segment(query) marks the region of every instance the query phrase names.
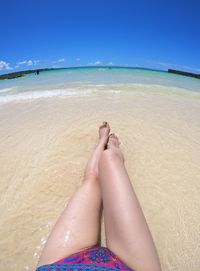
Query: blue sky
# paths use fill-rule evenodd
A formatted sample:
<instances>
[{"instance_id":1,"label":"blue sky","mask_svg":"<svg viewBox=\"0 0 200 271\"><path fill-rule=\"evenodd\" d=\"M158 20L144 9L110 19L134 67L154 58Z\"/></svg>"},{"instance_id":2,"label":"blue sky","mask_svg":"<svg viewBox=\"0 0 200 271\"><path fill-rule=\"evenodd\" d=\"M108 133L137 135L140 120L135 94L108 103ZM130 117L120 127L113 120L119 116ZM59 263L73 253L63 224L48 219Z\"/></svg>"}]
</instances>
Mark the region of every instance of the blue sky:
<instances>
[{"instance_id":1,"label":"blue sky","mask_svg":"<svg viewBox=\"0 0 200 271\"><path fill-rule=\"evenodd\" d=\"M0 6L1 10L0 23L1 30L0 53L0 73L4 73L21 70L48 67L62 67L86 65L121 65L140 66L149 68L164 69L173 68L200 73L200 1L196 0L176 0L98 0L34 0L2 0Z\"/></svg>"}]
</instances>

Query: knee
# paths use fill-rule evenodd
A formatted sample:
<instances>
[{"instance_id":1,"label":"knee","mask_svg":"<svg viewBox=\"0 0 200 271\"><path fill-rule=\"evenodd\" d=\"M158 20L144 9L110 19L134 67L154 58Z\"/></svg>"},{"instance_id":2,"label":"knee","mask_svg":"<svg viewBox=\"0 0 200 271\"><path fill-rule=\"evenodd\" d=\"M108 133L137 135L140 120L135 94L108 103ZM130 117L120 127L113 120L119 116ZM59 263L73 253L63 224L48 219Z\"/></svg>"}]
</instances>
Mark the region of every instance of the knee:
<instances>
[{"instance_id":1,"label":"knee","mask_svg":"<svg viewBox=\"0 0 200 271\"><path fill-rule=\"evenodd\" d=\"M84 173L83 181L86 182L92 182L98 179L98 172L95 171L95 170L91 170Z\"/></svg>"}]
</instances>

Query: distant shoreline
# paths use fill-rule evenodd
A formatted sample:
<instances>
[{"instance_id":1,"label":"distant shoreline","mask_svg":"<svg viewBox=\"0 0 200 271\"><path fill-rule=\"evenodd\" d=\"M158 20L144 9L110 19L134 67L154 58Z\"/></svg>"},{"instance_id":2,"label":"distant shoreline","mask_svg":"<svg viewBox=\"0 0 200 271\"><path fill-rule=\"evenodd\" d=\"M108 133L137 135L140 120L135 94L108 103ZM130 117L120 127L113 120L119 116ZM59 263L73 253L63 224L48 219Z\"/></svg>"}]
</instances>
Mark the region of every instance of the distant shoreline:
<instances>
[{"instance_id":1,"label":"distant shoreline","mask_svg":"<svg viewBox=\"0 0 200 271\"><path fill-rule=\"evenodd\" d=\"M11 79L13 79L25 76L25 75L35 73L35 74L39 74L40 72L57 70L78 69L93 68L116 69L136 69L154 71L161 72L165 72L172 73L189 77L200 79L200 74L198 74L182 71L178 70L168 69L168 71L154 69L148 68L139 67L121 66L76 66L72 67L56 68L45 68L29 70L25 70L16 72L9 73L0 75L0 80Z\"/></svg>"}]
</instances>

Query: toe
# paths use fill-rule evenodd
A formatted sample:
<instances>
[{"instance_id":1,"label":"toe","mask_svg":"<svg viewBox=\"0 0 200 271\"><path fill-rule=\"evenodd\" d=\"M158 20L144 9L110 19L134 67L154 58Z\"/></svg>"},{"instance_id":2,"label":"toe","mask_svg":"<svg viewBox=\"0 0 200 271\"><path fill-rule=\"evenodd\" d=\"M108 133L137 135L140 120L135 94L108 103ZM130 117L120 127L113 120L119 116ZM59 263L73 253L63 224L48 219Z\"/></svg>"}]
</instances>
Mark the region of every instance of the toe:
<instances>
[{"instance_id":1,"label":"toe","mask_svg":"<svg viewBox=\"0 0 200 271\"><path fill-rule=\"evenodd\" d=\"M103 122L99 127L100 129L106 127L106 122Z\"/></svg>"},{"instance_id":2,"label":"toe","mask_svg":"<svg viewBox=\"0 0 200 271\"><path fill-rule=\"evenodd\" d=\"M100 129L105 127L105 125L106 124L102 123L99 128L100 128Z\"/></svg>"},{"instance_id":3,"label":"toe","mask_svg":"<svg viewBox=\"0 0 200 271\"><path fill-rule=\"evenodd\" d=\"M108 123L107 122L103 122L102 126L103 124L103 127L109 127Z\"/></svg>"},{"instance_id":4,"label":"toe","mask_svg":"<svg viewBox=\"0 0 200 271\"><path fill-rule=\"evenodd\" d=\"M112 135L112 137L116 139L117 138L114 132Z\"/></svg>"}]
</instances>

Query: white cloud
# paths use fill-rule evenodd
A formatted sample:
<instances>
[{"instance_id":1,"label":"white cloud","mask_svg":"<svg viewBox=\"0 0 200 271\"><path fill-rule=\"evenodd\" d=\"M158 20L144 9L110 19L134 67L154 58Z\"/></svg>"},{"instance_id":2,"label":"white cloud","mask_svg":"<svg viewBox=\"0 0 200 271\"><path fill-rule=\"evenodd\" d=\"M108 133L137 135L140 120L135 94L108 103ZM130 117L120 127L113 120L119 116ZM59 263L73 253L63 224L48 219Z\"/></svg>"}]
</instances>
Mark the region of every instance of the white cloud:
<instances>
[{"instance_id":1,"label":"white cloud","mask_svg":"<svg viewBox=\"0 0 200 271\"><path fill-rule=\"evenodd\" d=\"M32 66L33 65L33 61L32 60L28 60L30 61L27 61L27 66Z\"/></svg>"},{"instance_id":2,"label":"white cloud","mask_svg":"<svg viewBox=\"0 0 200 271\"><path fill-rule=\"evenodd\" d=\"M107 64L109 65L113 65L113 62L111 61Z\"/></svg>"},{"instance_id":3,"label":"white cloud","mask_svg":"<svg viewBox=\"0 0 200 271\"><path fill-rule=\"evenodd\" d=\"M59 63L65 62L65 58L62 58L57 61Z\"/></svg>"},{"instance_id":4,"label":"white cloud","mask_svg":"<svg viewBox=\"0 0 200 271\"><path fill-rule=\"evenodd\" d=\"M4 61L0 61L0 70L11 70L14 68L10 67L10 63L8 63Z\"/></svg>"},{"instance_id":5,"label":"white cloud","mask_svg":"<svg viewBox=\"0 0 200 271\"><path fill-rule=\"evenodd\" d=\"M34 61L34 65L38 65L40 62L40 60L34 60L33 63Z\"/></svg>"},{"instance_id":6,"label":"white cloud","mask_svg":"<svg viewBox=\"0 0 200 271\"><path fill-rule=\"evenodd\" d=\"M38 60L23 60L25 61L21 61L17 63L17 66L23 65L30 66L35 66L39 64L41 62Z\"/></svg>"},{"instance_id":7,"label":"white cloud","mask_svg":"<svg viewBox=\"0 0 200 271\"><path fill-rule=\"evenodd\" d=\"M25 61L21 61L16 64L19 65L23 65L32 66L33 65L33 61L31 60L23 60Z\"/></svg>"},{"instance_id":8,"label":"white cloud","mask_svg":"<svg viewBox=\"0 0 200 271\"><path fill-rule=\"evenodd\" d=\"M61 63L65 62L65 58L61 58L55 61L52 61L53 64Z\"/></svg>"},{"instance_id":9,"label":"white cloud","mask_svg":"<svg viewBox=\"0 0 200 271\"><path fill-rule=\"evenodd\" d=\"M22 65L26 64L26 61L20 61L22 62L18 62L17 65Z\"/></svg>"},{"instance_id":10,"label":"white cloud","mask_svg":"<svg viewBox=\"0 0 200 271\"><path fill-rule=\"evenodd\" d=\"M102 64L101 61L99 61L99 60L95 62L94 65L98 65Z\"/></svg>"},{"instance_id":11,"label":"white cloud","mask_svg":"<svg viewBox=\"0 0 200 271\"><path fill-rule=\"evenodd\" d=\"M98 65L96 66L101 65L103 64L100 60L96 60L98 61L88 63L88 65Z\"/></svg>"}]
</instances>

